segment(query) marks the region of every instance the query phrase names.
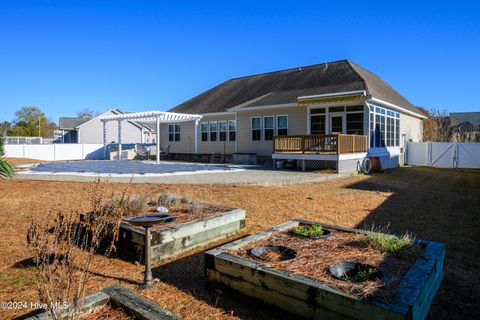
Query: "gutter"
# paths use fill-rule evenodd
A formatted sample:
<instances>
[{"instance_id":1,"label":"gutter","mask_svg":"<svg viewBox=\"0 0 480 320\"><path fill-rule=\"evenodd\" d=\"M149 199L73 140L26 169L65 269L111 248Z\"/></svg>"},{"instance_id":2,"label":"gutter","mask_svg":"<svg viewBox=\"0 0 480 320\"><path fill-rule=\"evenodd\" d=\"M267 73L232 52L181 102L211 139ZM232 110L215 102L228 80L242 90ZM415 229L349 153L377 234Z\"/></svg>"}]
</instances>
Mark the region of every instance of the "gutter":
<instances>
[{"instance_id":1,"label":"gutter","mask_svg":"<svg viewBox=\"0 0 480 320\"><path fill-rule=\"evenodd\" d=\"M427 117L418 113L408 110L404 108L388 102L374 97L372 96L368 96L367 98L367 102L378 103L396 110L401 112L407 114L414 116L421 119L427 119Z\"/></svg>"},{"instance_id":2,"label":"gutter","mask_svg":"<svg viewBox=\"0 0 480 320\"><path fill-rule=\"evenodd\" d=\"M334 97L341 96L358 96L356 95L366 96L366 90L355 90L357 91L352 91L333 93L321 94L315 95L301 96L297 97L297 100L302 100L317 99Z\"/></svg>"}]
</instances>

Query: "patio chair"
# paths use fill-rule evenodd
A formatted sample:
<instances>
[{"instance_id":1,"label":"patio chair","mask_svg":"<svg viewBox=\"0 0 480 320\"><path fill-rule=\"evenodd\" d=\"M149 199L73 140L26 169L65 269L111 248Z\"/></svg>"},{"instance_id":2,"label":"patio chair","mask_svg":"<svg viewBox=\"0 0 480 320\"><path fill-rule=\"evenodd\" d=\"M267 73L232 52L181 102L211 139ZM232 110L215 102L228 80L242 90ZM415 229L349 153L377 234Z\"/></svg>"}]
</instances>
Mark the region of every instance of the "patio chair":
<instances>
[{"instance_id":1,"label":"patio chair","mask_svg":"<svg viewBox=\"0 0 480 320\"><path fill-rule=\"evenodd\" d=\"M135 147L135 152L137 156L138 157L143 160L148 158L150 154L150 148L142 144L136 144Z\"/></svg>"}]
</instances>

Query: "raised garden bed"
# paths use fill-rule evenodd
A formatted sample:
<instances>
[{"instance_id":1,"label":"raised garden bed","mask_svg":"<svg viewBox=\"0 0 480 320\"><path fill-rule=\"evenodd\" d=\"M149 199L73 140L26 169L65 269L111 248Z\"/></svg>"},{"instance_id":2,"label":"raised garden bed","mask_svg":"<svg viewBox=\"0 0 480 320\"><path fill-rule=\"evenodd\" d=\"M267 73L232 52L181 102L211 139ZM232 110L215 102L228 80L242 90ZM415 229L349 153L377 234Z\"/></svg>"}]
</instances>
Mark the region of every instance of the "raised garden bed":
<instances>
[{"instance_id":1,"label":"raised garden bed","mask_svg":"<svg viewBox=\"0 0 480 320\"><path fill-rule=\"evenodd\" d=\"M243 209L234 209L216 206L195 202L188 204L178 201L178 203L170 206L168 214L172 215L173 219L163 224L156 226L151 229L151 262L155 263L163 259L178 255L183 252L229 236L245 228L245 222L246 214ZM117 247L120 255L139 262L144 263L144 244L145 230L141 227L134 226L126 222L121 222L119 232L119 241ZM154 209L149 208L151 214L155 213Z\"/></svg>"},{"instance_id":2,"label":"raised garden bed","mask_svg":"<svg viewBox=\"0 0 480 320\"><path fill-rule=\"evenodd\" d=\"M379 249L376 242L368 242L372 239L395 239L378 233L314 223L309 221L293 220L268 230L230 243L207 252L205 258L206 276L209 281L216 282L304 317L316 319L425 319L443 277L443 267L445 251L444 245L440 243L416 240L398 250L387 246L388 252ZM323 234L318 234L317 230L309 229L313 224L323 230Z\"/></svg>"},{"instance_id":3,"label":"raised garden bed","mask_svg":"<svg viewBox=\"0 0 480 320\"><path fill-rule=\"evenodd\" d=\"M120 286L113 286L105 288L101 291L85 297L82 308L78 312L79 318L87 320L108 319L129 319L152 320L180 320L181 318L174 314L166 310L125 288ZM51 320L50 315L45 311L36 311L28 315L16 318L26 320ZM65 317L68 313L68 309L65 309Z\"/></svg>"}]
</instances>

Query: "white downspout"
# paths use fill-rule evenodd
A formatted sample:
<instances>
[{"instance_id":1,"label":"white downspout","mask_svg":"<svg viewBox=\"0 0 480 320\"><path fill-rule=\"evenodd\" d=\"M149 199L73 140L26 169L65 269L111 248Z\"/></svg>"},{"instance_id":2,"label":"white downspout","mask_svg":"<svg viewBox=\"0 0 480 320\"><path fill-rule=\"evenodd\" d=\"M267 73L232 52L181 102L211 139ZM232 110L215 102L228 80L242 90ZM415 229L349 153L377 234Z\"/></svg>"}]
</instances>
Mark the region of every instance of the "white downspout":
<instances>
[{"instance_id":1,"label":"white downspout","mask_svg":"<svg viewBox=\"0 0 480 320\"><path fill-rule=\"evenodd\" d=\"M156 162L159 163L160 163L160 122L159 115L157 115L156 118Z\"/></svg>"},{"instance_id":2,"label":"white downspout","mask_svg":"<svg viewBox=\"0 0 480 320\"><path fill-rule=\"evenodd\" d=\"M195 120L195 154L198 154L198 125L199 121L197 120ZM228 126L228 121L227 124Z\"/></svg>"},{"instance_id":3,"label":"white downspout","mask_svg":"<svg viewBox=\"0 0 480 320\"><path fill-rule=\"evenodd\" d=\"M118 123L118 160L122 160L122 144L121 127L121 120L119 120Z\"/></svg>"}]
</instances>

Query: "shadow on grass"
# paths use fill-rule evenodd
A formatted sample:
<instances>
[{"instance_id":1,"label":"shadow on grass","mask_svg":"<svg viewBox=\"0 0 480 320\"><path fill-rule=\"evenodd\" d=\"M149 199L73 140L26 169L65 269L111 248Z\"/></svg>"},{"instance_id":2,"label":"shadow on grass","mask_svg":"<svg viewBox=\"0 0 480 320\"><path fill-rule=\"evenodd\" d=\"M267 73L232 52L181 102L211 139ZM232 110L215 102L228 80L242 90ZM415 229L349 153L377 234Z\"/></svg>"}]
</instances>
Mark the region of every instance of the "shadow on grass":
<instances>
[{"instance_id":1,"label":"shadow on grass","mask_svg":"<svg viewBox=\"0 0 480 320\"><path fill-rule=\"evenodd\" d=\"M155 268L153 270L153 276L160 279L161 281L172 285L185 292L189 293L194 297L222 310L226 313L232 314L242 319L286 319L299 319L299 317L293 315L255 299L246 296L235 292L225 287L207 282L204 273L204 252L200 252Z\"/></svg>"},{"instance_id":2,"label":"shadow on grass","mask_svg":"<svg viewBox=\"0 0 480 320\"><path fill-rule=\"evenodd\" d=\"M365 180L350 185L345 188L357 189L374 192L390 192L385 201L354 227L362 229L370 229L374 226L389 226L391 233L400 234L407 231L413 233L417 238L429 241L442 242L446 244L446 263L444 280L431 309L429 319L471 319L472 314L480 314L480 305L474 302L480 300L480 281L476 274L480 268L480 220L478 215L480 211L480 170L447 170L427 168L402 168L379 174L375 174Z\"/></svg>"}]
</instances>

